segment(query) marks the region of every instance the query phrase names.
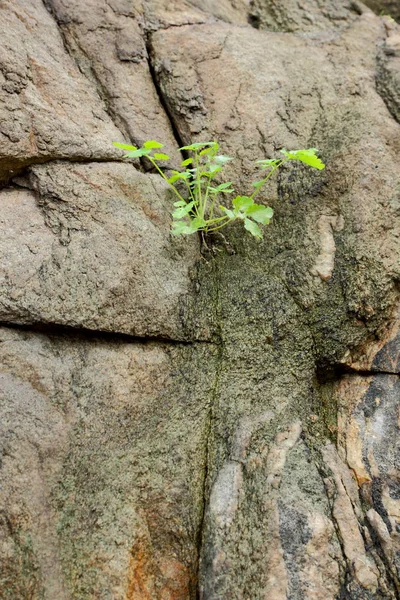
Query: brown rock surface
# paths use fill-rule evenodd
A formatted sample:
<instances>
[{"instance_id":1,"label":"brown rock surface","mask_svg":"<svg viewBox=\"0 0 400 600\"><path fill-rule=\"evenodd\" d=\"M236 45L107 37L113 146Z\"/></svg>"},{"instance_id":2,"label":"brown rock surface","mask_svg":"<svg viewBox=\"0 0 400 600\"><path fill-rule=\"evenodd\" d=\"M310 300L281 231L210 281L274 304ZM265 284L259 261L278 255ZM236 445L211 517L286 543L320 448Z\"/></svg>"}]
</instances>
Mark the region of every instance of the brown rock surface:
<instances>
[{"instance_id":1,"label":"brown rock surface","mask_svg":"<svg viewBox=\"0 0 400 600\"><path fill-rule=\"evenodd\" d=\"M111 338L104 340L73 335L49 336L3 328L1 334L2 394L1 405L2 481L0 554L1 558L1 593L3 598L45 598L111 597L116 599L153 597L186 598L193 593L196 577L197 537L201 519L205 456L204 449L209 419L208 406L213 383L214 358L206 347L170 346L151 343L137 344ZM203 370L204 378L191 384L179 375L183 365L189 371Z\"/></svg>"},{"instance_id":2,"label":"brown rock surface","mask_svg":"<svg viewBox=\"0 0 400 600\"><path fill-rule=\"evenodd\" d=\"M0 320L5 324L1 336L1 447L0 599L22 600L395 600L399 593L398 419L400 234L398 26L391 19L378 17L360 2L334 1L211 0L129 1L6 0L1 7L5 33L1 40L2 147ZM238 193L247 193L256 178L254 160L277 155L279 149L317 146L328 168L317 173L298 163L284 169L259 200L274 207L275 215L260 244L234 225L225 232L231 251L218 239L207 239L210 252L201 257L198 238L173 239L169 232L172 196L158 174L149 173L149 163L124 163L110 142L124 139L139 143L148 138L161 139L176 165L180 143L218 138L223 151L237 158L226 170Z\"/></svg>"},{"instance_id":3,"label":"brown rock surface","mask_svg":"<svg viewBox=\"0 0 400 600\"><path fill-rule=\"evenodd\" d=\"M83 77L73 59L66 53L61 34L41 0L23 1L6 0L2 5L1 17L0 84L1 90L0 137L1 143L0 156L1 162L0 179L9 177L16 170L27 165L56 158L68 158L72 160L112 159L118 153L110 146L109 139L121 139L121 134L107 113L106 107L93 86Z\"/></svg>"},{"instance_id":4,"label":"brown rock surface","mask_svg":"<svg viewBox=\"0 0 400 600\"><path fill-rule=\"evenodd\" d=\"M398 21L400 20L400 8L397 0L366 0L365 4L367 5L379 15L387 15Z\"/></svg>"},{"instance_id":5,"label":"brown rock surface","mask_svg":"<svg viewBox=\"0 0 400 600\"><path fill-rule=\"evenodd\" d=\"M342 30L348 28L351 23L356 20L358 15L366 9L361 2L338 2L334 0L310 0L306 1L286 0L252 0L250 4L250 21L254 27L271 31L302 32L318 32L322 30Z\"/></svg>"},{"instance_id":6,"label":"brown rock surface","mask_svg":"<svg viewBox=\"0 0 400 600\"><path fill-rule=\"evenodd\" d=\"M400 95L399 91L400 85L400 35L399 28L392 19L385 18L385 25L387 34L384 42L380 47L380 51L378 55L378 62L377 85L379 91L386 103L390 112L397 121L400 122Z\"/></svg>"},{"instance_id":7,"label":"brown rock surface","mask_svg":"<svg viewBox=\"0 0 400 600\"><path fill-rule=\"evenodd\" d=\"M81 71L98 92L99 96L104 99L110 114L127 139L138 145L149 139L162 139L167 152L173 157L176 167L180 156L170 122L159 99L156 87L150 70L146 35L143 28L146 3L136 2L98 0L91 3L83 3L78 0L48 0L47 4L54 15L69 51Z\"/></svg>"},{"instance_id":8,"label":"brown rock surface","mask_svg":"<svg viewBox=\"0 0 400 600\"><path fill-rule=\"evenodd\" d=\"M159 176L141 174L133 165L112 163L69 164L65 162L34 167L26 184L33 189L6 189L1 192L4 233L1 241L4 264L0 305L0 319L4 322L21 324L36 323L53 323L96 330L120 332L138 336L184 339L191 335L188 320L192 289L189 273L198 257L196 239L191 239L188 244L171 238L169 233L171 200L165 184Z\"/></svg>"},{"instance_id":9,"label":"brown rock surface","mask_svg":"<svg viewBox=\"0 0 400 600\"><path fill-rule=\"evenodd\" d=\"M379 373L368 377L362 377L355 375L345 377L336 387L339 408L338 419L338 435L339 451L355 476L360 488L360 492L366 506L371 507L366 514L373 532L379 539L385 557L399 586L399 565L398 556L400 548L398 532L400 520L399 480L398 471L400 448L398 431L399 427L399 379L397 375Z\"/></svg>"}]
</instances>

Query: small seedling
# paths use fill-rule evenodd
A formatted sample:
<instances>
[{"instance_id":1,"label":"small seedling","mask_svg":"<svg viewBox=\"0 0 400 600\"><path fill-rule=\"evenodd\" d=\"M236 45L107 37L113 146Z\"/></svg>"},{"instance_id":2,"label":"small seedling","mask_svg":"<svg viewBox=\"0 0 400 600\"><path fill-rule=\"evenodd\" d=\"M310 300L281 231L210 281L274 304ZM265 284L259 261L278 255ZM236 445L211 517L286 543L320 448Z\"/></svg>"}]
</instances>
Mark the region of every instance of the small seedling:
<instances>
[{"instance_id":1,"label":"small seedling","mask_svg":"<svg viewBox=\"0 0 400 600\"><path fill-rule=\"evenodd\" d=\"M168 177L158 165L170 157L159 150L164 146L159 142L151 140L145 142L141 148L125 144L114 142L114 146L126 150L124 158L137 158L145 156L173 189L178 199L174 204L175 209L172 215L172 235L188 235L200 231L207 233L212 233L237 220L242 221L246 230L259 240L263 237L260 225L268 225L273 215L273 209L262 204L256 204L254 199L276 170L291 160L296 160L320 170L326 167L316 154L318 150L314 148L290 151L281 150L282 157L255 161L259 168L267 171L266 176L251 184L254 190L250 196L236 195L228 208L220 199L223 195L235 193L231 182L225 182L215 185L214 181L227 163L234 159L223 154L218 154L220 145L216 142L196 143L180 148L181 151L191 152L192 156L184 160L180 165L186 169L182 171L171 170L172 175ZM175 184L182 183L186 192L179 191Z\"/></svg>"}]
</instances>

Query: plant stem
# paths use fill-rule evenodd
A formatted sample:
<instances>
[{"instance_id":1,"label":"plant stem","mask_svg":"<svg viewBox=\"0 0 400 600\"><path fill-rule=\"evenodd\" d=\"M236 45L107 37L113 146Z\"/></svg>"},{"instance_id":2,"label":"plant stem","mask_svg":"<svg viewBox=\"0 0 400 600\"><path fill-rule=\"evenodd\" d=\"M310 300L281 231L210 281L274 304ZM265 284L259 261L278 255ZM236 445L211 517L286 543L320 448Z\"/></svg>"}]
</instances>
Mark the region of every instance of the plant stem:
<instances>
[{"instance_id":1,"label":"plant stem","mask_svg":"<svg viewBox=\"0 0 400 600\"><path fill-rule=\"evenodd\" d=\"M249 197L253 199L254 197L260 190L265 184L275 171L289 160L291 159L287 159L285 160L280 160L282 161L278 164L272 167L271 171L268 173L267 177L262 180L264 182L257 188L256 188L252 195Z\"/></svg>"},{"instance_id":2,"label":"plant stem","mask_svg":"<svg viewBox=\"0 0 400 600\"><path fill-rule=\"evenodd\" d=\"M224 215L224 216L217 218L213 219L209 219L205 222L207 223L211 223L209 224L220 222L220 221L228 218L229 220L229 216L228 215Z\"/></svg>"},{"instance_id":3,"label":"plant stem","mask_svg":"<svg viewBox=\"0 0 400 600\"><path fill-rule=\"evenodd\" d=\"M226 221L218 226L211 229L208 229L208 227L204 230L207 232L213 232L218 230L225 226L227 223ZM234 219L229 219L229 217L227 216L222 218L226 218L230 220L228 222L236 220Z\"/></svg>"},{"instance_id":4,"label":"plant stem","mask_svg":"<svg viewBox=\"0 0 400 600\"><path fill-rule=\"evenodd\" d=\"M210 209L209 220L212 220L214 207L216 199L217 194L214 194L214 196L210 206Z\"/></svg>"},{"instance_id":5,"label":"plant stem","mask_svg":"<svg viewBox=\"0 0 400 600\"><path fill-rule=\"evenodd\" d=\"M151 162L156 168L157 170L166 182L171 186L178 198L186 203L186 201L181 195L175 186L171 183L170 183L168 179L163 172L159 167L155 161L151 156L148 156L148 158Z\"/></svg>"},{"instance_id":6,"label":"plant stem","mask_svg":"<svg viewBox=\"0 0 400 600\"><path fill-rule=\"evenodd\" d=\"M204 219L204 216L206 212L208 196L209 192L210 181L208 178L208 181L205 193L204 200L204 208L202 216Z\"/></svg>"},{"instance_id":7,"label":"plant stem","mask_svg":"<svg viewBox=\"0 0 400 600\"><path fill-rule=\"evenodd\" d=\"M204 209L202 205L201 183L201 176L199 176L199 160L198 153L199 152L195 151L195 161L196 175L197 185L198 201L197 203L199 207L199 212L201 217L204 218Z\"/></svg>"},{"instance_id":8,"label":"plant stem","mask_svg":"<svg viewBox=\"0 0 400 600\"><path fill-rule=\"evenodd\" d=\"M196 216L200 216L197 204L189 183L188 183L187 179L184 179L185 183L188 189L190 199L194 202L194 209L196 213Z\"/></svg>"}]
</instances>

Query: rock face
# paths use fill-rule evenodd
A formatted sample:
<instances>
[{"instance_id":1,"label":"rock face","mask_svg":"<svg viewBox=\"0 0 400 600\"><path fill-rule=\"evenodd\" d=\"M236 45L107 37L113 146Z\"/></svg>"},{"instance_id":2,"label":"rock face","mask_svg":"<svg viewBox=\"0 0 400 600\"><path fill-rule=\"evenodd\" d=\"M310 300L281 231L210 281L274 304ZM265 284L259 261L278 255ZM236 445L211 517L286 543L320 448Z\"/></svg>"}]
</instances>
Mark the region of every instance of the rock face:
<instances>
[{"instance_id":1,"label":"rock face","mask_svg":"<svg viewBox=\"0 0 400 600\"><path fill-rule=\"evenodd\" d=\"M6 189L3 194L3 211L4 235L2 239L4 261L3 282L4 294L1 299L0 320L14 323L53 323L82 328L118 332L141 336L180 339L187 337L187 310L190 302L191 286L188 274L197 257L195 239L186 244L171 242L169 233L170 223L170 204L165 197L167 184L158 176L142 174L132 165L108 162L70 165L64 162L31 167L29 189Z\"/></svg>"},{"instance_id":2,"label":"rock face","mask_svg":"<svg viewBox=\"0 0 400 600\"><path fill-rule=\"evenodd\" d=\"M5 0L3 4L0 64L2 103L0 179L2 259L0 301L1 341L0 462L0 599L11 600L395 600L400 594L399 417L400 144L399 27L393 19L375 14L360 2L186 1ZM141 142L152 137L164 142L173 168L182 159L177 148L187 142L218 138L224 151L237 159L226 168L239 193L248 192L257 159L276 156L279 149L317 146L328 168L318 174L300 165L286 168L260 199L274 208L274 217L260 244L234 225L225 233L233 252L217 239L207 240L211 253L202 257L198 239L171 238L169 231L172 197L167 185L144 161L124 162L111 141Z\"/></svg>"},{"instance_id":3,"label":"rock face","mask_svg":"<svg viewBox=\"0 0 400 600\"><path fill-rule=\"evenodd\" d=\"M4 598L72 598L85 597L136 598L159 597L186 598L193 594L196 586L197 538L201 521L206 439L209 426L209 405L215 367L215 353L202 344L195 347L154 343L129 343L117 338L85 339L77 334L51 336L3 328L1 335L2 363L5 367L2 377L2 413L3 489L1 530L2 592ZM203 376L192 382L179 376L182 363L191 372L202 372Z\"/></svg>"},{"instance_id":4,"label":"rock face","mask_svg":"<svg viewBox=\"0 0 400 600\"><path fill-rule=\"evenodd\" d=\"M1 137L1 178L9 178L15 170L30 164L61 158L72 160L91 160L112 158L116 154L108 144L109 136L122 137L108 115L104 104L92 91L92 87L81 74L73 58L66 52L60 31L41 0L22 2L4 2L2 6L1 27L3 33L1 41L1 86L2 90Z\"/></svg>"}]
</instances>

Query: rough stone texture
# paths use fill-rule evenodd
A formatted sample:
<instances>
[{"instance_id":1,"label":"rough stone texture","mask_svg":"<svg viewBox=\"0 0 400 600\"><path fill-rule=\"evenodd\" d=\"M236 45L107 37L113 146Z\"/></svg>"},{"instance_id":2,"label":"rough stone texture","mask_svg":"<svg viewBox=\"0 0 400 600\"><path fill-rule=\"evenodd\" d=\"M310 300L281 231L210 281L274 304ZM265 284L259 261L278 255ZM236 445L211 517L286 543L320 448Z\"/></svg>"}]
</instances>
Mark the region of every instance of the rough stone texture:
<instances>
[{"instance_id":1,"label":"rough stone texture","mask_svg":"<svg viewBox=\"0 0 400 600\"><path fill-rule=\"evenodd\" d=\"M213 22L217 19L230 23L244 25L248 25L250 0L220 0L218 3L212 0L142 0L137 8L138 12L143 16L145 28L149 31L154 31L160 28L178 27L188 24L196 24L208 22Z\"/></svg>"},{"instance_id":2,"label":"rough stone texture","mask_svg":"<svg viewBox=\"0 0 400 600\"><path fill-rule=\"evenodd\" d=\"M400 543L398 534L400 522L400 505L398 468L400 456L398 406L400 394L400 383L398 375L380 374L374 376L362 377L355 375L347 376L337 385L338 409L338 434L339 450L355 476L360 488L360 493L368 509L367 515L372 534L379 540L384 556L395 580L399 586L400 565L399 560Z\"/></svg>"},{"instance_id":3,"label":"rough stone texture","mask_svg":"<svg viewBox=\"0 0 400 600\"><path fill-rule=\"evenodd\" d=\"M143 14L144 8L141 4L118 0L110 2L103 0L83 3L79 0L46 0L59 25L69 52L82 72L98 91L100 97L104 98L110 113L127 140L140 145L148 139L162 139L167 153L171 155L176 167L180 156L176 149L179 145L174 137L168 117L163 109L149 69L148 60L147 40L143 32Z\"/></svg>"},{"instance_id":4,"label":"rough stone texture","mask_svg":"<svg viewBox=\"0 0 400 600\"><path fill-rule=\"evenodd\" d=\"M373 10L379 15L387 15L398 21L400 20L400 8L399 3L395 0L365 0L365 4Z\"/></svg>"},{"instance_id":5,"label":"rough stone texture","mask_svg":"<svg viewBox=\"0 0 400 600\"><path fill-rule=\"evenodd\" d=\"M214 352L206 347L172 346L150 343L136 344L118 340L35 334L3 328L1 334L2 392L1 411L2 482L0 551L1 561L1 597L8 600L26 599L105 598L137 600L153 597L179 599L193 597L196 581L197 541L202 514L205 444L209 421L209 405L214 379ZM182 368L204 374L193 381L180 375Z\"/></svg>"},{"instance_id":6,"label":"rough stone texture","mask_svg":"<svg viewBox=\"0 0 400 600\"><path fill-rule=\"evenodd\" d=\"M56 56L64 79L67 116L75 118L69 97L82 105L82 127L72 135L98 145L98 154L79 154L70 143L62 155L58 142L45 154L30 152L26 133L18 146L8 146L4 174L14 165L31 167L1 190L5 281L1 292L3 332L3 477L0 596L8 600L226 600L395 600L400 594L398 573L399 529L398 473L400 213L397 25L386 17L381 19L359 2L185 1L87 1L46 0L47 10L39 3L4 3L9 31L46 65ZM299 164L286 167L259 199L275 208L274 218L260 244L235 226L226 231L227 242L208 238L209 253L200 258L197 239L170 239L168 227L172 199L159 175L144 172L149 164L126 165L99 140L123 139L160 138L169 147L194 140L219 139L224 152L236 157L226 171L239 193L245 193L254 179L254 159L276 156L279 149L318 146L327 170L316 173ZM56 101L57 110L44 110L53 131L63 139L66 118ZM93 106L104 112L89 136L83 125ZM5 44L4 61L15 61L14 50ZM42 93L36 81L26 87L35 98ZM26 14L43 16L34 28ZM46 86L58 80L52 70ZM105 331L143 337L113 336Z\"/></svg>"},{"instance_id":7,"label":"rough stone texture","mask_svg":"<svg viewBox=\"0 0 400 600\"><path fill-rule=\"evenodd\" d=\"M211 489L205 533L202 586L200 596L204 598L273 598L277 600L302 597L326 600L336 598L340 588L341 551L332 523L322 480L304 443L300 440L301 424L295 421L285 430L278 434L270 444L256 445L248 452L245 444L241 444L241 460L235 460L233 446L230 458L222 467ZM247 423L249 444L251 433L257 432L259 440L264 425L273 418L271 413L253 424Z\"/></svg>"},{"instance_id":8,"label":"rough stone texture","mask_svg":"<svg viewBox=\"0 0 400 600\"><path fill-rule=\"evenodd\" d=\"M245 191L254 177L252 161L263 156L274 156L277 149L317 145L328 163L327 171L314 176L301 168L283 173L274 190L263 197L275 208L274 223L269 227L263 243L257 244L234 228L228 233L237 255L219 254L217 261L218 312L223 348L210 436L208 485L210 500L206 513L200 574L202 598L338 598L343 593L355 598L394 598L396 591L384 559L369 550L358 529L366 516L356 515L343 487L343 477L334 461L319 461L314 453L336 424L333 395L313 384L316 360L320 368L343 362L349 349L368 345L393 312L399 263L398 222L398 130L375 86L377 45L387 39L384 23L366 11L343 22L343 33L339 35L335 28L308 37L207 24L160 31L153 35L154 67L175 123L183 139L219 138L226 152L239 158L239 166L233 163L227 178L240 182L240 191ZM281 470L286 463L279 446L287 428L301 419L311 462L320 465L306 490L304 505L298 496L300 484L282 488L278 469L275 489L268 483L275 459ZM241 460L233 456L232 445L246 422L247 450L240 450ZM310 477L309 462L298 458L296 483ZM204 267L204 285L211 280L211 271ZM318 547L318 563L313 549L311 560L307 551ZM336 557L336 567L329 570L332 555ZM327 491L322 483L331 476ZM350 477L346 463L340 467ZM218 72L218 87L212 84Z\"/></svg>"},{"instance_id":9,"label":"rough stone texture","mask_svg":"<svg viewBox=\"0 0 400 600\"><path fill-rule=\"evenodd\" d=\"M249 7L251 3L251 0L222 0L219 2L215 2L212 0L191 0L191 4L211 15L226 22L236 24L247 25L249 20Z\"/></svg>"},{"instance_id":10,"label":"rough stone texture","mask_svg":"<svg viewBox=\"0 0 400 600\"><path fill-rule=\"evenodd\" d=\"M400 306L395 306L393 312L391 319L384 325L379 333L378 339L369 342L356 348L353 352L347 351L343 359L343 363L353 371L375 372L393 374L400 374Z\"/></svg>"},{"instance_id":11,"label":"rough stone texture","mask_svg":"<svg viewBox=\"0 0 400 600\"><path fill-rule=\"evenodd\" d=\"M111 159L118 153L110 144L110 140L121 140L121 134L108 115L105 106L94 89L82 75L73 60L65 51L60 31L40 0L5 0L1 5L0 25L2 32L0 44L0 82L1 106L0 121L1 161L0 180L10 175L9 171L15 170L30 164L56 158L68 158L74 160Z\"/></svg>"},{"instance_id":12,"label":"rough stone texture","mask_svg":"<svg viewBox=\"0 0 400 600\"><path fill-rule=\"evenodd\" d=\"M275 156L276 149L316 145L329 166L322 174L310 174L303 169L294 167L281 175L278 185L265 192L264 197L275 209L275 218L257 255L257 260L283 278L292 295L315 325L314 337L320 361L339 361L349 344L358 345L369 331L374 336L380 319L392 310L395 293L393 282L399 275L399 198L398 175L399 129L386 108L375 86L377 44L387 38L384 24L369 11L360 16L341 36L326 40L323 34L311 38L289 34L259 32L225 25L184 27L157 32L153 37L156 70L171 111L184 139L214 137L221 140L225 151L239 159L228 171L228 177L240 182L240 191L246 191L254 177L254 160L263 156ZM320 254L330 253L331 241L321 235L321 220L339 219L334 238L336 249L333 273L328 287L317 271ZM215 72L219 72L219 88L213 85ZM239 247L253 248L252 243L245 240ZM164 58L169 47L168 65Z\"/></svg>"},{"instance_id":13,"label":"rough stone texture","mask_svg":"<svg viewBox=\"0 0 400 600\"><path fill-rule=\"evenodd\" d=\"M169 229L171 200L166 185L159 176L141 174L132 165L93 162L85 165L64 163L39 166L32 169L29 183L34 190L6 189L1 192L3 236L1 241L3 266L0 318L3 322L22 324L35 323L53 323L88 329L119 332L139 336L184 339L191 335L188 319L192 289L189 272L198 256L196 240L190 240L189 244L170 238Z\"/></svg>"},{"instance_id":14,"label":"rough stone texture","mask_svg":"<svg viewBox=\"0 0 400 600\"><path fill-rule=\"evenodd\" d=\"M399 27L395 25L393 21L386 19L385 24L387 32L387 36L385 41L381 46L378 58L377 86L391 113L396 120L400 123L400 36Z\"/></svg>"},{"instance_id":15,"label":"rough stone texture","mask_svg":"<svg viewBox=\"0 0 400 600\"><path fill-rule=\"evenodd\" d=\"M249 19L251 24L258 29L266 29L272 31L297 32L317 32L323 30L339 30L347 28L365 8L361 2L338 2L334 0L309 0L305 1L289 0L251 0L250 4Z\"/></svg>"}]
</instances>

